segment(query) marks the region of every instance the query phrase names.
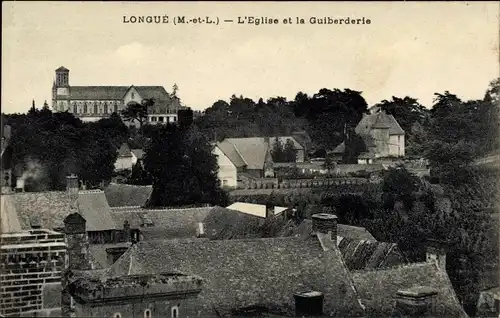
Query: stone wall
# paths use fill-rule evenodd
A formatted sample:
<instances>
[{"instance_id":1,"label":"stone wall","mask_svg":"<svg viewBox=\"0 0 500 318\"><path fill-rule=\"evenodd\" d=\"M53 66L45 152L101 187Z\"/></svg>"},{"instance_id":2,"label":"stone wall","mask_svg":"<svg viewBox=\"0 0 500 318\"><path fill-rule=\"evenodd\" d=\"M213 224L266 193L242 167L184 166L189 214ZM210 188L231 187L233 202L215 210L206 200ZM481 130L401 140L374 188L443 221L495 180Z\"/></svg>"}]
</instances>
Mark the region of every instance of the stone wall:
<instances>
[{"instance_id":1,"label":"stone wall","mask_svg":"<svg viewBox=\"0 0 500 318\"><path fill-rule=\"evenodd\" d=\"M53 296L46 287L61 284L61 273L64 267L66 248L64 240L64 234L46 230L33 230L28 232L20 233L4 234L0 235L0 254L2 269L0 277L0 297L2 301L0 305L0 311L3 315L7 316L38 312L51 308L59 307L58 300L61 294L56 291Z\"/></svg>"}]
</instances>

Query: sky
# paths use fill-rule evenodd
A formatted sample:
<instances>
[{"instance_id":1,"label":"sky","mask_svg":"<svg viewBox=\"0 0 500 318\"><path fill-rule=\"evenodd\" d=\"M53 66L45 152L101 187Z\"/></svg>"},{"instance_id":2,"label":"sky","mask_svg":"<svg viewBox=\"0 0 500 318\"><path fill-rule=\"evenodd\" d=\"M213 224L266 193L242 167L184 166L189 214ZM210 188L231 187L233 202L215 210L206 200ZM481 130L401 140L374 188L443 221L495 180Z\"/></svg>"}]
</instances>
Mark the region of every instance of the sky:
<instances>
[{"instance_id":1,"label":"sky","mask_svg":"<svg viewBox=\"0 0 500 318\"><path fill-rule=\"evenodd\" d=\"M174 83L179 87L178 94L184 104L195 109L205 109L220 99L228 101L233 93L254 99L282 96L292 100L299 91L312 95L322 88L360 90L370 106L393 96L417 98L424 106L431 107L435 92L442 93L447 90L466 100L483 98L489 83L499 75L499 5L495 2L350 2L239 2L168 2L126 2L24 2L2 2L2 94L1 105L3 113L26 112L35 98L37 108L46 100L51 103L51 90L56 68L63 65L70 70L69 85L162 85L170 92ZM371 19L369 25L309 24L311 17ZM278 18L280 24L260 25L225 23L221 21L245 16ZM169 16L169 24L124 24L124 16ZM219 25L197 24L173 25L173 19L178 16L219 18ZM283 19L288 18L304 18L305 24L283 24Z\"/></svg>"}]
</instances>

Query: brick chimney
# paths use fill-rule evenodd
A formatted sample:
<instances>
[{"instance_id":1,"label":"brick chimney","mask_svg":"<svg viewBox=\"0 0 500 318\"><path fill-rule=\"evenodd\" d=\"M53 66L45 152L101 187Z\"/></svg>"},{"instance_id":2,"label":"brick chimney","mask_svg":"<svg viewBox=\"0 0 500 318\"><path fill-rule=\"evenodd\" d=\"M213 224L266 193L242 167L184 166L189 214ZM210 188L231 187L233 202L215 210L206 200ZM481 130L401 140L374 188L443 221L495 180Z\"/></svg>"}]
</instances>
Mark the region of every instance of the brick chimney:
<instances>
[{"instance_id":1,"label":"brick chimney","mask_svg":"<svg viewBox=\"0 0 500 318\"><path fill-rule=\"evenodd\" d=\"M78 197L79 187L78 177L74 174L72 174L66 177L66 189L68 194L72 197Z\"/></svg>"},{"instance_id":2,"label":"brick chimney","mask_svg":"<svg viewBox=\"0 0 500 318\"><path fill-rule=\"evenodd\" d=\"M70 272L73 270L92 270L92 264L89 257L90 256L88 235L86 229L86 220L78 213L73 213L64 218L64 229L66 240L67 250L66 263L66 267L61 279L62 288L61 301L61 309L63 317L70 317L72 310L71 297L67 288L69 281Z\"/></svg>"},{"instance_id":3,"label":"brick chimney","mask_svg":"<svg viewBox=\"0 0 500 318\"><path fill-rule=\"evenodd\" d=\"M275 205L273 203L269 202L265 204L267 205L266 206L265 217L267 219L273 216L274 216Z\"/></svg>"},{"instance_id":4,"label":"brick chimney","mask_svg":"<svg viewBox=\"0 0 500 318\"><path fill-rule=\"evenodd\" d=\"M336 244L337 240L337 216L333 214L325 213L318 213L313 215L312 216L312 232L315 233L331 234L331 238Z\"/></svg>"},{"instance_id":5,"label":"brick chimney","mask_svg":"<svg viewBox=\"0 0 500 318\"><path fill-rule=\"evenodd\" d=\"M437 240L429 239L427 240L426 261L428 262L432 262L437 264L440 269L444 272L446 272L446 256L448 248L448 243L443 241Z\"/></svg>"},{"instance_id":6,"label":"brick chimney","mask_svg":"<svg viewBox=\"0 0 500 318\"><path fill-rule=\"evenodd\" d=\"M396 305L392 316L395 317L407 318L414 317L429 317L432 309L434 305L434 301L438 293L436 289L425 286L418 286L408 289L398 290L395 296Z\"/></svg>"}]
</instances>

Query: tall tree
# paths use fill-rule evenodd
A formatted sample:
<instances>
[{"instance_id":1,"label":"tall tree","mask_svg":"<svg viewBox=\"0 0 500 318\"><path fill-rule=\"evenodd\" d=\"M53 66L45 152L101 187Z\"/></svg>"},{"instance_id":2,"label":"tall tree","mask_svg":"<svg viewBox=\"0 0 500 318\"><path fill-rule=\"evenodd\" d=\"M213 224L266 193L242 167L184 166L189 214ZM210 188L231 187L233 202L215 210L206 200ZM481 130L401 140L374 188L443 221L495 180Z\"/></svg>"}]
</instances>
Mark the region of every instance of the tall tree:
<instances>
[{"instance_id":1,"label":"tall tree","mask_svg":"<svg viewBox=\"0 0 500 318\"><path fill-rule=\"evenodd\" d=\"M139 122L139 126L142 127L143 123L147 120L147 116L150 108L155 104L155 100L151 98L152 99L145 99L140 103L132 101L127 104L125 109L122 110L121 113L122 116L125 121L133 122L135 121Z\"/></svg>"}]
</instances>

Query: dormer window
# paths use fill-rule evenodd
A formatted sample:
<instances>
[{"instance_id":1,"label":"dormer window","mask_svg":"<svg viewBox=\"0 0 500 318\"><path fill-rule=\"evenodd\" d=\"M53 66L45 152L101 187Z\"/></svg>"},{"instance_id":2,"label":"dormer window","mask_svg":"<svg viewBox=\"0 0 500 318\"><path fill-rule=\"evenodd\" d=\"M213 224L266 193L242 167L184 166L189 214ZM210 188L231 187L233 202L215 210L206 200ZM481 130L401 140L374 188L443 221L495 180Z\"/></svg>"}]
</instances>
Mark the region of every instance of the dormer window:
<instances>
[{"instance_id":1,"label":"dormer window","mask_svg":"<svg viewBox=\"0 0 500 318\"><path fill-rule=\"evenodd\" d=\"M179 316L179 310L178 306L173 306L171 310L171 318L178 318Z\"/></svg>"},{"instance_id":2,"label":"dormer window","mask_svg":"<svg viewBox=\"0 0 500 318\"><path fill-rule=\"evenodd\" d=\"M151 318L151 311L150 309L146 309L144 312L144 318Z\"/></svg>"}]
</instances>

